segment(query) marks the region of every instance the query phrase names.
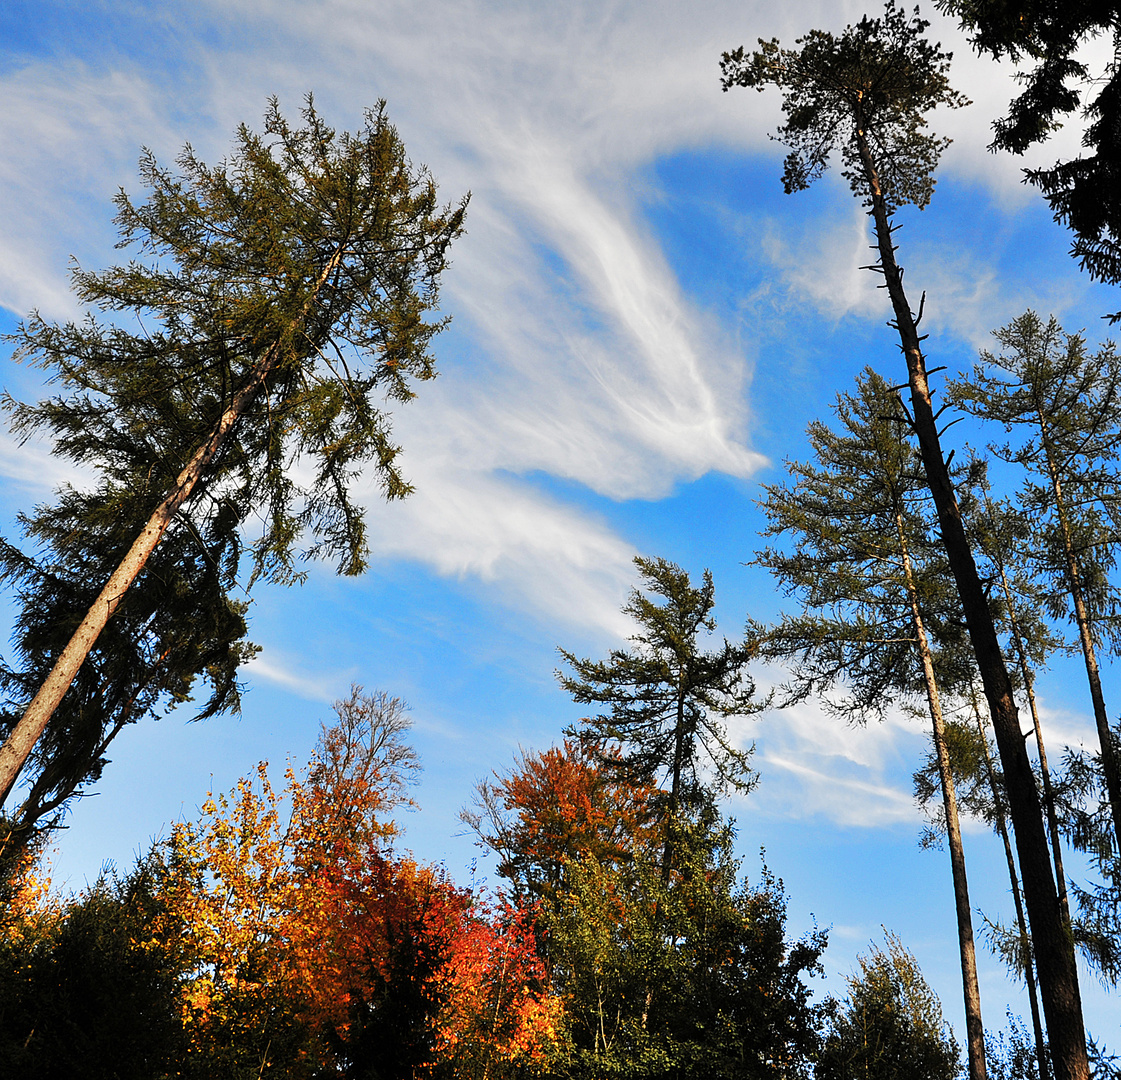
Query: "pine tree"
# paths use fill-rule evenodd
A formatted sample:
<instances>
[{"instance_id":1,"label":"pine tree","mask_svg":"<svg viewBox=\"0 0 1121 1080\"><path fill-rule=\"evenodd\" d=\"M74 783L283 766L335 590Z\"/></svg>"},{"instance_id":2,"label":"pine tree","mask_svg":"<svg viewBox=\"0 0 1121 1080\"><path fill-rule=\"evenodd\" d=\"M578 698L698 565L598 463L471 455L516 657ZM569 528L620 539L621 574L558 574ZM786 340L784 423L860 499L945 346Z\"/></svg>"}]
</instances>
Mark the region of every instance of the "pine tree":
<instances>
[{"instance_id":1,"label":"pine tree","mask_svg":"<svg viewBox=\"0 0 1121 1080\"><path fill-rule=\"evenodd\" d=\"M865 17L838 36L815 29L799 40L797 50L783 50L774 39L749 56L742 47L723 56L723 87L779 87L787 120L777 134L790 148L782 180L788 193L801 190L824 173L833 150L840 150L843 173L872 216L878 257L874 270L883 276L907 368L911 420L937 513L942 540L957 589L994 726L1007 787L1056 1075L1061 1080L1086 1080L1088 1068L1078 978L1062 918L1034 776L1021 733L1013 690L984 585L979 575L943 451L918 329L923 304L916 315L906 295L893 241L893 213L908 203L923 209L934 191L933 170L946 141L927 132L926 114L939 105L957 107L966 100L951 88L947 76L949 55L923 37L928 24L916 15L910 18L889 0L882 18Z\"/></svg>"}]
</instances>

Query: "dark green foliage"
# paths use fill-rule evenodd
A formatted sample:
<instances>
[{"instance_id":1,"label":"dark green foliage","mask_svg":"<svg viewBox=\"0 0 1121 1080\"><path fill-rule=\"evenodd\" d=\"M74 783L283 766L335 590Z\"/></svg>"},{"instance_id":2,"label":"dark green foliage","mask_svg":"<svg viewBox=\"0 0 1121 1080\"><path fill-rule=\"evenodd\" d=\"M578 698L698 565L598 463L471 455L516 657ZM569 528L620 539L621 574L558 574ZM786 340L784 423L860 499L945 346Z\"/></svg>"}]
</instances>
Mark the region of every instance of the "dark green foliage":
<instances>
[{"instance_id":1,"label":"dark green foliage","mask_svg":"<svg viewBox=\"0 0 1121 1080\"><path fill-rule=\"evenodd\" d=\"M123 881L112 874L104 876L57 919L27 920L15 934L5 933L0 949L0 1057L5 1075L33 1080L80 1076L92 1080L151 1080L178 1075L186 1047L179 1011L177 958L159 943L151 927L160 914L152 868L144 863Z\"/></svg>"},{"instance_id":2,"label":"dark green foliage","mask_svg":"<svg viewBox=\"0 0 1121 1080\"><path fill-rule=\"evenodd\" d=\"M913 956L889 932L886 951L874 946L868 954L859 958L860 972L848 978L849 995L833 1015L815 1069L815 1080L953 1080L960 1073L959 1050L951 1031L943 1020L940 1003L924 979Z\"/></svg>"},{"instance_id":3,"label":"dark green foliage","mask_svg":"<svg viewBox=\"0 0 1121 1080\"><path fill-rule=\"evenodd\" d=\"M387 498L407 495L384 401L410 399L412 382L435 375L429 343L444 321L430 318L448 245L461 230L464 205L440 208L432 178L411 166L382 105L368 112L358 134L337 133L324 123L308 99L301 126L292 127L272 101L261 135L241 126L232 156L216 167L206 166L187 148L171 171L146 152L139 163L147 200L116 197L121 243L136 258L102 272L74 271L75 292L94 310L84 321L55 325L33 315L13 334L17 355L45 369L62 391L32 406L4 398L14 432L23 438L47 434L57 455L92 469L98 477L91 491L61 490L57 502L23 519L24 530L39 550L29 555L5 543L0 550L0 574L19 589L18 660L1 670L7 736L130 545L147 529L160 539L79 677L46 729L20 819L25 834L101 773L107 744L125 723L188 697L194 679L203 675L213 690L201 716L237 707L236 669L253 651L245 641L245 604L228 596L237 585L244 529L255 518L264 530L253 544L251 580L299 581L301 557L333 557L341 573L359 574L366 564L364 512L350 490L358 475L376 475ZM169 521L158 517L175 491L189 493ZM56 706L47 703L24 727L37 733Z\"/></svg>"},{"instance_id":4,"label":"dark green foliage","mask_svg":"<svg viewBox=\"0 0 1121 1080\"><path fill-rule=\"evenodd\" d=\"M644 783L669 778L671 815L701 786L701 768L706 757L720 783L746 792L756 780L748 762L751 754L730 744L723 721L730 717L751 715L765 706L755 699L755 685L743 669L754 654L752 645L725 643L713 653L700 650L699 635L714 632L714 590L711 574L705 570L701 587L695 589L683 569L663 559L635 558L646 590L634 590L623 609L641 628L632 638L634 650L613 650L607 661L597 662L559 650L575 675L558 674L559 680L577 703L607 706L610 711L583 722L595 742L618 744L621 755L604 754L602 766Z\"/></svg>"},{"instance_id":5,"label":"dark green foliage","mask_svg":"<svg viewBox=\"0 0 1121 1080\"><path fill-rule=\"evenodd\" d=\"M236 670L257 650L245 641L247 604L229 598L237 563L238 536L218 519L203 536L184 521L172 526L101 636L38 743L32 757L28 791L22 792L1 857L15 858L36 832L59 822L67 800L99 779L110 743L125 725L190 699L197 677L209 684L210 694L196 715L200 719L241 708ZM40 546L35 558L0 540L0 575L16 585L20 616L14 642L19 666L0 665L4 709L0 714L0 737L6 738L101 588L149 514L141 490L104 487L92 495L64 488L57 503L20 518L27 535Z\"/></svg>"},{"instance_id":6,"label":"dark green foliage","mask_svg":"<svg viewBox=\"0 0 1121 1080\"><path fill-rule=\"evenodd\" d=\"M572 1046L563 1075L574 1077L695 1078L807 1077L817 1040L818 1013L804 979L820 971L818 959L827 942L825 932L815 932L795 943L785 941L786 901L782 885L765 867L759 886L737 885L737 864L731 856L732 832L708 803L673 825L673 872L667 877L655 857L609 868L587 855L568 866L569 888L540 916L548 937L554 984L565 997Z\"/></svg>"},{"instance_id":7,"label":"dark green foliage","mask_svg":"<svg viewBox=\"0 0 1121 1080\"><path fill-rule=\"evenodd\" d=\"M906 440L907 420L898 399L879 375L866 368L854 394L839 394L836 405L837 431L816 420L807 430L815 461L786 463L791 479L786 485L767 485L761 506L769 522L763 535L788 538L793 549L765 548L753 561L772 570L784 594L795 597L804 610L800 616L786 616L768 632L761 647L766 654L792 666L788 702L816 696L838 712L862 719L881 715L894 702L925 694L925 684L906 580L904 556L910 563L924 625L934 648L933 658L940 685L959 686L971 676L964 625L943 548L935 530L929 490L916 449ZM836 687L844 691L838 698L829 695Z\"/></svg>"},{"instance_id":8,"label":"dark green foliage","mask_svg":"<svg viewBox=\"0 0 1121 1080\"><path fill-rule=\"evenodd\" d=\"M358 574L366 562L362 512L349 495L357 471L372 464L386 495L397 498L410 490L399 470L382 399L409 400L411 379L429 379L435 374L428 344L443 322L424 320L434 306L447 246L460 231L464 207L440 208L432 178L412 168L382 106L367 112L362 132L336 134L308 102L300 129L292 127L272 101L261 135L241 126L232 158L210 168L185 149L173 173L145 152L139 167L150 197L137 205L123 191L117 198L121 244L148 258L98 272L75 270L74 286L80 300L104 311L124 313L141 324L138 333L94 319L54 326L33 315L14 335L18 354L47 369L68 392L33 405L6 402L19 435L50 433L56 454L94 467L108 483L129 486L142 472L154 507L266 354L274 359L265 391L253 400L211 464L204 488L189 504L193 522L229 515L228 529L260 514L267 523L254 551L255 572L283 581L297 577L294 547L306 529L314 541L304 554L337 558L340 571ZM290 475L297 460L310 467L313 479L305 488Z\"/></svg>"},{"instance_id":9,"label":"dark green foliage","mask_svg":"<svg viewBox=\"0 0 1121 1080\"><path fill-rule=\"evenodd\" d=\"M1111 283L1121 282L1121 72L1115 51L1121 23L1117 5L1110 0L941 0L938 6L960 17L978 50L1035 65L1021 74L1022 91L1010 104L1008 114L994 122L993 148L1020 154L1058 129L1071 114L1080 111L1087 121L1081 144L1092 153L1045 168L1026 170L1026 178L1043 192L1057 220L1069 226L1075 237L1071 253L1094 278ZM1115 55L1102 74L1092 72L1077 54L1082 44L1100 36L1113 36Z\"/></svg>"},{"instance_id":10,"label":"dark green foliage","mask_svg":"<svg viewBox=\"0 0 1121 1080\"><path fill-rule=\"evenodd\" d=\"M1050 585L1045 600L1052 617L1068 619L1071 607L1071 585L1063 535L1064 517L1078 564L1087 613L1101 635L1115 647L1119 645L1115 615L1121 606L1121 595L1109 580L1121 534L1121 509L1113 495L1121 481L1121 360L1110 343L1091 355L1081 334L1067 335L1052 316L1046 323L1030 310L993 334L1000 346L999 353L983 352L970 377L951 382L947 393L956 406L977 417L1001 425L1014 440L989 447L1000 459L1020 465L1028 475L1018 500L1020 511L1034 526L1022 539L1033 542L1027 554ZM1055 493L1055 478L1061 486L1061 497Z\"/></svg>"},{"instance_id":11,"label":"dark green foliage","mask_svg":"<svg viewBox=\"0 0 1121 1080\"><path fill-rule=\"evenodd\" d=\"M933 168L950 140L927 133L925 113L940 104L956 109L969 102L950 87L946 76L951 56L921 37L929 22L908 15L889 0L882 18L865 17L838 36L815 29L797 40L798 50L781 49L777 40L759 41L761 50L748 55L742 46L721 56L723 90L735 85L762 90L772 84L782 89L785 120L776 137L792 150L785 162L783 185L788 194L806 188L826 171L831 153L840 149L844 174L854 190L869 205L865 172L853 134L858 128L872 147L888 212L908 203L924 209L934 190Z\"/></svg>"}]
</instances>

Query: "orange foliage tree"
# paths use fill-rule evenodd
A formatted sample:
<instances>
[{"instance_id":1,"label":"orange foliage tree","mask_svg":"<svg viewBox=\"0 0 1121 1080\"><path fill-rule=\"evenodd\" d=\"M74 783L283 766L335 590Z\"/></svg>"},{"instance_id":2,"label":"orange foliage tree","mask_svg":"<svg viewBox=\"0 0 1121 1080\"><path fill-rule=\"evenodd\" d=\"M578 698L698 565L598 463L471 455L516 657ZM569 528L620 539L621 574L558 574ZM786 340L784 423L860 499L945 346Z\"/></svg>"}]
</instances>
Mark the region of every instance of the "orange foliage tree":
<instances>
[{"instance_id":1,"label":"orange foliage tree","mask_svg":"<svg viewBox=\"0 0 1121 1080\"><path fill-rule=\"evenodd\" d=\"M617 759L619 752L590 739L568 737L561 746L537 753L521 752L509 774L496 774L478 785L474 805L462 812L461 818L478 836L480 845L498 854L498 874L510 881L515 898L553 899L563 883L566 865L587 855L606 866L628 861L656 840L652 816L652 798L659 790L651 784L632 780L617 771L602 769L604 759Z\"/></svg>"},{"instance_id":2,"label":"orange foliage tree","mask_svg":"<svg viewBox=\"0 0 1121 1080\"><path fill-rule=\"evenodd\" d=\"M198 1073L366 1076L372 1066L382 1075L465 1075L496 1078L509 1066L542 1062L556 1038L560 1012L551 1001L525 913L502 905L486 905L433 869L394 852L395 827L388 814L407 799L407 783L417 759L402 737L408 725L401 702L381 695L366 698L356 687L347 701L336 703L337 723L324 728L311 763L301 778L289 767L282 791L272 788L265 763L258 767L256 780L243 779L231 795L207 798L199 823L177 825L168 844L166 897L189 973L185 981L184 1014Z\"/></svg>"}]
</instances>

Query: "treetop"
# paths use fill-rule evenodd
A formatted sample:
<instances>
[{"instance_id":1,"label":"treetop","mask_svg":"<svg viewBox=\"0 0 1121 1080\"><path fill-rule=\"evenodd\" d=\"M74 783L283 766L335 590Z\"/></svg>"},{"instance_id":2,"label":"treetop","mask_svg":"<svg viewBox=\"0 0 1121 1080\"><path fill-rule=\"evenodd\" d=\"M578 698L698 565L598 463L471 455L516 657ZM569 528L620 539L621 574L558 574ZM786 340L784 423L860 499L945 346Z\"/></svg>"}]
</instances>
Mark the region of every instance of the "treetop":
<instances>
[{"instance_id":1,"label":"treetop","mask_svg":"<svg viewBox=\"0 0 1121 1080\"><path fill-rule=\"evenodd\" d=\"M929 24L915 13L911 17L889 0L882 18L863 17L855 26L850 25L839 35L817 29L796 40L797 49L782 49L778 40L759 40L760 49L748 54L742 46L721 56L722 87L743 86L761 91L771 84L782 90L785 120L774 137L789 147L782 180L786 193L803 190L825 173L831 153L840 148L844 175L856 193L868 197L865 176L857 148L857 135L867 140L875 156L888 211L909 203L921 209L927 205L934 189L933 169L950 140L927 132L926 114L941 104L956 109L970 102L950 86L947 75L951 54L922 37Z\"/></svg>"}]
</instances>

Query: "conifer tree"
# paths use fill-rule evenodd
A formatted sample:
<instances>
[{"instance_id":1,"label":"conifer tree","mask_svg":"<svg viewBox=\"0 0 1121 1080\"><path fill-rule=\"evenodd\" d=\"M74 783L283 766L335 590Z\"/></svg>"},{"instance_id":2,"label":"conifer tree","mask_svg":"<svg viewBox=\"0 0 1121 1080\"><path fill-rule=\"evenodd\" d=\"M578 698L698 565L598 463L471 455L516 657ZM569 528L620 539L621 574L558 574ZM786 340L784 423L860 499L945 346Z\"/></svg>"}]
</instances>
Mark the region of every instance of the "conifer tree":
<instances>
[{"instance_id":1,"label":"conifer tree","mask_svg":"<svg viewBox=\"0 0 1121 1080\"><path fill-rule=\"evenodd\" d=\"M787 594L796 596L804 608L802 615L785 617L765 638L764 652L792 667L791 701L813 694L824 697L835 711L862 718L882 714L891 702L925 696L932 726L932 742L951 859L971 1077L984 1077L984 1036L966 866L943 716L940 680L956 688L973 672L961 649L960 611L931 522L929 491L914 449L905 438L905 419L897 400L884 380L867 368L854 395L839 395L836 410L842 429L837 433L818 421L808 429L816 463L788 463L792 484L767 486L762 507L770 522L764 536L790 536L795 548L788 554L768 547L754 561L771 569ZM825 696L839 685L843 694L834 701Z\"/></svg>"},{"instance_id":2,"label":"conifer tree","mask_svg":"<svg viewBox=\"0 0 1121 1080\"><path fill-rule=\"evenodd\" d=\"M1121 541L1121 514L1114 496L1121 479L1121 362L1110 345L1090 355L1081 336L1065 334L1053 316L1046 324L1031 310L993 333L1002 348L999 354L984 351L971 376L950 384L951 399L964 411L1025 435L1014 443L989 446L993 454L1024 467L1027 477L1018 501L1036 524L1031 558L1048 584L1047 599L1052 615L1073 617L1084 661L1098 735L1103 783L1112 820L1114 853L1121 853L1121 763L1117 737L1108 720L1095 642L1104 638L1116 649L1121 643L1114 619L1121 602L1121 593L1109 580Z\"/></svg>"},{"instance_id":3,"label":"conifer tree","mask_svg":"<svg viewBox=\"0 0 1121 1080\"><path fill-rule=\"evenodd\" d=\"M911 420L938 516L940 533L959 596L994 726L1007 787L1057 1080L1086 1080L1088 1067L1078 978L1062 918L1034 776L1021 733L1013 689L984 585L978 572L944 454L918 328L924 304L915 311L907 297L893 239L893 214L907 204L925 208L934 190L933 170L946 141L927 132L926 114L938 106L959 107L967 102L948 83L949 55L923 37L928 24L916 14L910 18L889 0L882 18L866 17L837 36L816 29L797 41L797 50L782 49L777 40L760 41L760 49L749 55L742 47L722 56L723 88L776 86L782 91L785 120L777 135L790 149L782 178L786 192L800 191L824 173L834 150L840 150L843 174L872 216L878 257L874 270L883 276L907 370Z\"/></svg>"},{"instance_id":4,"label":"conifer tree","mask_svg":"<svg viewBox=\"0 0 1121 1080\"><path fill-rule=\"evenodd\" d=\"M560 653L575 674L556 673L562 685L577 703L606 706L608 711L583 722L597 744L618 746L621 753L602 757L603 766L636 782L668 782L667 818L672 818L703 787L702 770L706 763L714 770L717 783L747 792L757 778L749 764L751 750L737 749L728 738L725 723L728 717L753 715L765 706L755 696L755 685L744 669L755 651L750 643L725 643L713 652L702 651L699 637L714 632L714 588L711 574L706 569L700 588L692 586L687 573L666 559L636 557L635 562L643 580L644 590L635 589L623 609L640 627L632 639L634 650L613 649L606 661L583 660L561 648Z\"/></svg>"},{"instance_id":5,"label":"conifer tree","mask_svg":"<svg viewBox=\"0 0 1121 1080\"><path fill-rule=\"evenodd\" d=\"M358 471L369 466L390 499L408 494L382 400L407 401L413 394L410 381L434 376L429 343L443 322L430 318L448 245L461 229L464 205L440 208L432 178L411 166L382 105L368 112L358 134L338 134L323 121L308 98L301 126L291 125L271 101L261 135L241 126L230 160L208 167L187 147L171 171L145 152L140 171L150 196L139 204L123 192L116 198L122 246L132 246L137 259L101 272L74 271L77 297L114 318L53 325L33 315L15 333L18 355L46 369L64 392L33 406L7 401L17 435L50 434L56 455L94 468L105 484L140 484L148 516L0 751L0 792L8 790L99 635L175 520L199 535L217 528L230 537L254 516L264 520L264 530L253 546L253 576L287 583L300 578L298 543L311 538L304 555L334 558L341 573L359 574L367 559L363 514L350 492ZM300 462L308 481L298 480L293 466Z\"/></svg>"},{"instance_id":6,"label":"conifer tree","mask_svg":"<svg viewBox=\"0 0 1121 1080\"><path fill-rule=\"evenodd\" d=\"M1115 284L1121 283L1121 138L1121 11L1108 0L938 0L938 7L958 16L978 51L1019 63L1029 61L1034 67L1019 73L1020 92L1009 106L1007 115L996 120L991 148L1021 154L1059 129L1071 114L1080 112L1088 122L1081 143L1089 153L1046 167L1025 170L1025 179L1042 191L1057 220L1067 225L1075 236L1071 253L1093 278ZM1113 56L1100 73L1092 71L1080 51L1087 41L1102 34L1113 38ZM1121 312L1109 316L1112 323L1121 319Z\"/></svg>"}]
</instances>

